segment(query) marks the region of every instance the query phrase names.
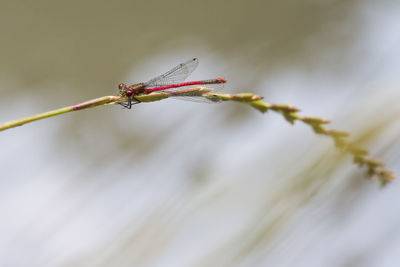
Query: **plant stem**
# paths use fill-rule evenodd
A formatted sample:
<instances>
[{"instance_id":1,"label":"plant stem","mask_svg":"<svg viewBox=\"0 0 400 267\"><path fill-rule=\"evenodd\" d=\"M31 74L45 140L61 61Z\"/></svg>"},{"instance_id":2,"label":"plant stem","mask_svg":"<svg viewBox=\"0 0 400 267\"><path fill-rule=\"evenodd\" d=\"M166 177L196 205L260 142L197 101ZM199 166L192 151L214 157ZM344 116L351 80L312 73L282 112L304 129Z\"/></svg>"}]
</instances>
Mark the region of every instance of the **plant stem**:
<instances>
[{"instance_id":1,"label":"plant stem","mask_svg":"<svg viewBox=\"0 0 400 267\"><path fill-rule=\"evenodd\" d=\"M297 120L309 125L316 134L326 135L333 139L335 146L353 156L353 162L361 167L365 166L370 177L377 177L381 182L383 186L395 178L393 173L385 168L384 163L367 157L369 151L358 147L348 141L349 133L333 129L326 128L324 125L330 123L328 120L317 117L305 117L296 113L300 110L292 105L271 104L261 101L262 97L251 93L229 94L223 94L214 92L210 89L205 87L193 87L170 91L154 92L149 94L138 95L134 97L141 102L152 102L175 96L184 96L201 97L206 98L214 102L227 101L235 101L244 103L249 105L263 113L272 110L282 115L289 123L293 124ZM115 96L104 96L75 105L58 109L32 116L0 124L0 131L19 126L34 121L66 113L70 112L99 106L123 103L127 101L127 97Z\"/></svg>"},{"instance_id":2,"label":"plant stem","mask_svg":"<svg viewBox=\"0 0 400 267\"><path fill-rule=\"evenodd\" d=\"M93 107L98 106L109 104L113 104L120 99L120 97L112 96L105 96L98 98L94 99L75 105L61 108L46 112L31 116L7 122L0 125L0 131L19 126L34 121L50 117L59 115L70 112Z\"/></svg>"}]
</instances>

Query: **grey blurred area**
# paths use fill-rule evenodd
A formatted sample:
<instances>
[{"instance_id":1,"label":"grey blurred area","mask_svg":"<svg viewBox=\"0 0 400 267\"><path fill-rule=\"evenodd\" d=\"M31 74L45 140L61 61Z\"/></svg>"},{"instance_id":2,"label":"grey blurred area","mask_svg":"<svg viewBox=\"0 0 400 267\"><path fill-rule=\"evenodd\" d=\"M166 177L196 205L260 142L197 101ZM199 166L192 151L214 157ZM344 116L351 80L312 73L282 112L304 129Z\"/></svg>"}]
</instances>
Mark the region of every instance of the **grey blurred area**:
<instances>
[{"instance_id":1,"label":"grey blurred area","mask_svg":"<svg viewBox=\"0 0 400 267\"><path fill-rule=\"evenodd\" d=\"M398 204L400 191L397 180L382 189L378 182L366 179L365 171L352 164L351 157L335 149L331 139L313 134L310 128L298 122L291 126L278 114L271 112L263 115L247 106L236 103L209 105L168 99L160 102L136 105L130 110L115 105L71 113L43 120L5 131L0 133L0 266L307 266L397 266L400 261L400 241ZM396 175L400 177L400 108L398 101L400 94L400 2L395 0L375 1L371 0L211 1L0 1L0 122L7 121L106 95L116 95L119 82L143 82L194 56L201 62L191 80L226 77L225 93L253 92L264 96L266 102L290 104L299 107L302 115L323 117L332 120L331 127L352 133L351 140L370 151L372 157L383 160Z\"/></svg>"}]
</instances>

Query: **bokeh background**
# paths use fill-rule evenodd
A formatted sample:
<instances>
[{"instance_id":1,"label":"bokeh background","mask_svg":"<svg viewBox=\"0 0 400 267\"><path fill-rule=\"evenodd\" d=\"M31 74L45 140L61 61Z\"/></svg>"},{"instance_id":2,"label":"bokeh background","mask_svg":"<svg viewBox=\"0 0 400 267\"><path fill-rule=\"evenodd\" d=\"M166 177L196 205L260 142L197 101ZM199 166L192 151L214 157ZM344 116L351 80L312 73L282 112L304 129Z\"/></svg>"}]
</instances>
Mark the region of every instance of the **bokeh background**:
<instances>
[{"instance_id":1,"label":"bokeh background","mask_svg":"<svg viewBox=\"0 0 400 267\"><path fill-rule=\"evenodd\" d=\"M396 181L381 189L378 182L365 179L365 171L352 164L351 157L336 150L330 138L315 135L308 126L298 123L290 125L280 115L270 112L263 115L247 106L236 103L210 105L168 99L160 102L136 105L131 111L116 105L62 115L0 132L0 266L380 266L397 266L400 261L400 189ZM6 121L82 102L97 97L116 94L119 82L143 82L190 58L198 57L201 63L191 79L224 77L229 81L224 90L229 93L250 92L264 95L266 102L292 104L302 109L301 115L318 116L333 120L331 127L352 133L351 140L368 149L373 157L385 161L389 169L400 176L400 104L400 2L396 0L352 0L176 1L4 1L0 2L0 122Z\"/></svg>"}]
</instances>

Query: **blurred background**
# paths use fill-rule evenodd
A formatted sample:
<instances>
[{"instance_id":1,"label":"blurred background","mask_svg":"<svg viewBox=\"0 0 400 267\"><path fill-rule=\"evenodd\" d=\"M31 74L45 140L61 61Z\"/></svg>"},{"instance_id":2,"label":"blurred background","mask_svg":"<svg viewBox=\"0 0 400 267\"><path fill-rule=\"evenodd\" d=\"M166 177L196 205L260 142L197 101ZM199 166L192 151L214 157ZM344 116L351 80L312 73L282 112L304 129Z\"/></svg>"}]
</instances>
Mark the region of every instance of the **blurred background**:
<instances>
[{"instance_id":1,"label":"blurred background","mask_svg":"<svg viewBox=\"0 0 400 267\"><path fill-rule=\"evenodd\" d=\"M364 266L397 266L400 261L400 216L398 205L400 189L397 180L382 189L377 181L366 180L365 170L353 165L351 157L336 150L330 138L316 135L303 123L288 124L279 114L269 112L264 115L245 105L231 102L213 105L166 99L158 102L136 105L130 110L114 105L67 114L32 123L0 133L0 266ZM332 120L331 127L352 133L351 140L370 150L372 157L383 160L396 175L400 176L400 108L398 101L400 94L400 1L386 0L196 1L118 1L2 1L0 5L0 121L3 122L104 96L117 94L117 85L122 82L144 82L193 57L199 57L200 65L190 78L194 80L224 77L228 80L224 91L228 93L251 92L264 96L267 102L289 104L299 107L302 115L323 117Z\"/></svg>"}]
</instances>

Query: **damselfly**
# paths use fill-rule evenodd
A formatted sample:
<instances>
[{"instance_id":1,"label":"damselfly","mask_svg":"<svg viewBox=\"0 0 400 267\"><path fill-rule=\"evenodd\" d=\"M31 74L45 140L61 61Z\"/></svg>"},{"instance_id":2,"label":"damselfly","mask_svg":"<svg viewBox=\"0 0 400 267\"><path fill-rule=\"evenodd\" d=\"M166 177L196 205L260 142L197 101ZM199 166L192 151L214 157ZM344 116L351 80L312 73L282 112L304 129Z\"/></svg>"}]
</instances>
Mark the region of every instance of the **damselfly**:
<instances>
[{"instance_id":1,"label":"damselfly","mask_svg":"<svg viewBox=\"0 0 400 267\"><path fill-rule=\"evenodd\" d=\"M183 87L188 87L198 85L205 85L213 89L221 89L226 81L224 78L218 78L206 80L199 81L195 81L183 82L195 69L199 63L197 58L194 58L184 63L180 64L167 72L161 75L156 77L145 83L140 83L129 85L122 83L118 85L120 97L127 97L128 100L127 103L120 103L123 107L130 109L132 105L141 102L134 97L141 94L149 94L153 92L172 90Z\"/></svg>"}]
</instances>

